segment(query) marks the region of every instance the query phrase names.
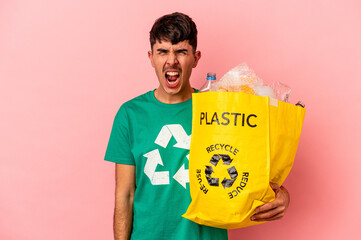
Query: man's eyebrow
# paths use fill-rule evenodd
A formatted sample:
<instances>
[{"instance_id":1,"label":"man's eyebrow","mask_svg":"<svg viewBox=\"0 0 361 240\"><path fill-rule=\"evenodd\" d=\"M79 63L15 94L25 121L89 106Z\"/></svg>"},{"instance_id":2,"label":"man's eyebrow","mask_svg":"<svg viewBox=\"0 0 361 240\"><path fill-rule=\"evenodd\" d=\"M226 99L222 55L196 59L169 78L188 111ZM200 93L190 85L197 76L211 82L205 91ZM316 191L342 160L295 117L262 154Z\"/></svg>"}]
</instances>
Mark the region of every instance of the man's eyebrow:
<instances>
[{"instance_id":1,"label":"man's eyebrow","mask_svg":"<svg viewBox=\"0 0 361 240\"><path fill-rule=\"evenodd\" d=\"M186 49L180 49L176 50L176 52L188 52L188 50Z\"/></svg>"},{"instance_id":2,"label":"man's eyebrow","mask_svg":"<svg viewBox=\"0 0 361 240\"><path fill-rule=\"evenodd\" d=\"M157 51L160 52L168 52L168 50L162 48L158 48Z\"/></svg>"}]
</instances>

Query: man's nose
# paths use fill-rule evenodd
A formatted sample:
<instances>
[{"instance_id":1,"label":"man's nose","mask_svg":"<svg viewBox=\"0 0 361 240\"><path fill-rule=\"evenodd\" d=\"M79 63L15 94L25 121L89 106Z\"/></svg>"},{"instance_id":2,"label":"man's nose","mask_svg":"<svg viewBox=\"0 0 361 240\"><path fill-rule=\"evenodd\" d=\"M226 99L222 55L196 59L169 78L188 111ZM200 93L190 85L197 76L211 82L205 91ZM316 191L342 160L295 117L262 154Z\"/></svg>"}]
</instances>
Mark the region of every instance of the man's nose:
<instances>
[{"instance_id":1,"label":"man's nose","mask_svg":"<svg viewBox=\"0 0 361 240\"><path fill-rule=\"evenodd\" d=\"M178 61L177 56L174 52L170 52L167 59L167 63L172 66L178 64Z\"/></svg>"}]
</instances>

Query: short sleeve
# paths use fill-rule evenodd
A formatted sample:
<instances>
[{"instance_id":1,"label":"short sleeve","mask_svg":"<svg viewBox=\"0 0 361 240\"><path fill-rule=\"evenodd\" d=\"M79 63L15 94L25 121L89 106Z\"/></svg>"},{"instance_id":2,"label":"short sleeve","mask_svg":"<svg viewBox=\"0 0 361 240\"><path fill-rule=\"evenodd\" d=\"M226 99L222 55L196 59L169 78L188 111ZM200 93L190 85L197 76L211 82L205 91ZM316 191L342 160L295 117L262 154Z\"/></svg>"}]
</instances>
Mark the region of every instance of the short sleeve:
<instances>
[{"instance_id":1,"label":"short sleeve","mask_svg":"<svg viewBox=\"0 0 361 240\"><path fill-rule=\"evenodd\" d=\"M129 121L127 113L124 104L116 114L113 125L109 140L104 159L112 162L129 165L135 165L135 161L131 151L131 147L129 131Z\"/></svg>"}]
</instances>

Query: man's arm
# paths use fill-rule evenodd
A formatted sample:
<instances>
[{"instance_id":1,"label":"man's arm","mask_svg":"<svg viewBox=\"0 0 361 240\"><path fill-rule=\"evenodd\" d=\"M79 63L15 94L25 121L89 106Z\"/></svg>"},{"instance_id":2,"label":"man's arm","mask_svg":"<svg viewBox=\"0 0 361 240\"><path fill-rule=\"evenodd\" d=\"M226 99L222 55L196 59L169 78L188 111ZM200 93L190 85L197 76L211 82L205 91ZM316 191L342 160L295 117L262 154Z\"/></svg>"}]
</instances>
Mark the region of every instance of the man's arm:
<instances>
[{"instance_id":1,"label":"man's arm","mask_svg":"<svg viewBox=\"0 0 361 240\"><path fill-rule=\"evenodd\" d=\"M133 201L135 189L135 166L133 165L116 164L116 181L115 198L114 221L113 230L114 228L114 240L128 240L130 237L132 227L133 215Z\"/></svg>"},{"instance_id":2,"label":"man's arm","mask_svg":"<svg viewBox=\"0 0 361 240\"><path fill-rule=\"evenodd\" d=\"M289 204L290 199L288 191L283 186L279 187L278 185L274 183L270 183L270 185L274 191L275 193L275 200L258 207L255 210L256 214L251 217L251 220L256 221L270 221L279 219L283 217L287 208Z\"/></svg>"}]
</instances>

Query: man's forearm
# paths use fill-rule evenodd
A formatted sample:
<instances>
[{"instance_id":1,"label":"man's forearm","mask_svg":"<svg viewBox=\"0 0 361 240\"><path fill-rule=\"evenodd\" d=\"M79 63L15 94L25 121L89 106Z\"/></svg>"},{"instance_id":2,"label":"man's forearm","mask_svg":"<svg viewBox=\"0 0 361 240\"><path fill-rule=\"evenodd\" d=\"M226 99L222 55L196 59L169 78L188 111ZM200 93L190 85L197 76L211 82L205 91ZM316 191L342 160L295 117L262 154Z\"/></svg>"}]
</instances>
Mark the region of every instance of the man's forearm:
<instances>
[{"instance_id":1,"label":"man's forearm","mask_svg":"<svg viewBox=\"0 0 361 240\"><path fill-rule=\"evenodd\" d=\"M114 240L129 240L131 234L133 219L133 202L135 191L135 166L133 165L116 164L116 181L115 198L114 221L113 230L114 228Z\"/></svg>"},{"instance_id":2,"label":"man's forearm","mask_svg":"<svg viewBox=\"0 0 361 240\"><path fill-rule=\"evenodd\" d=\"M116 201L114 212L114 222L113 226L114 232L114 240L128 240L130 237L131 232L132 228L133 214L133 201L132 197L127 199L121 200Z\"/></svg>"}]
</instances>

